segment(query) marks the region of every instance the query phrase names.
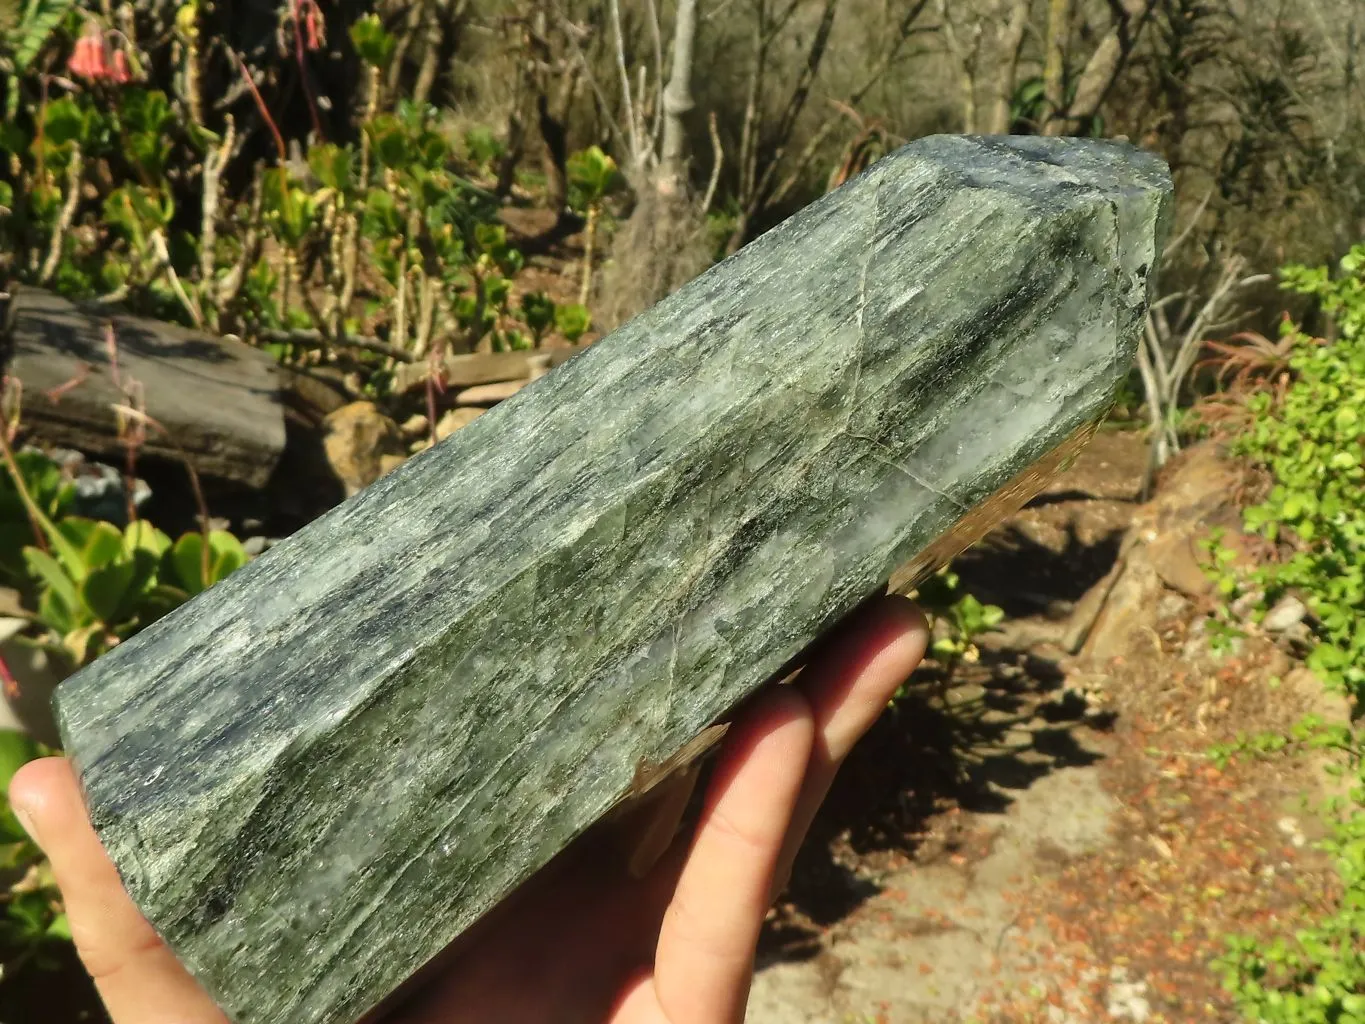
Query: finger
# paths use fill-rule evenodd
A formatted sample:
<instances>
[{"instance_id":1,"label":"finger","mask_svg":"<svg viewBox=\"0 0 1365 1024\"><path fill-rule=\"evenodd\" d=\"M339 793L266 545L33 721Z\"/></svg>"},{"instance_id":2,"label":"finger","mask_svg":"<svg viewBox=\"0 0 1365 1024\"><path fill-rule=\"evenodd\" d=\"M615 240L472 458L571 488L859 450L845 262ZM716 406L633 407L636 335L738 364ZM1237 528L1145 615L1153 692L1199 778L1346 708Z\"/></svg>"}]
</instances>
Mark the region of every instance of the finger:
<instances>
[{"instance_id":1,"label":"finger","mask_svg":"<svg viewBox=\"0 0 1365 1024\"><path fill-rule=\"evenodd\" d=\"M928 640L928 625L922 613L906 598L888 595L868 607L823 645L795 683L806 696L814 715L815 737L810 762L775 875L774 898L785 886L794 859L839 768L856 742L866 733L923 657Z\"/></svg>"},{"instance_id":2,"label":"finger","mask_svg":"<svg viewBox=\"0 0 1365 1024\"><path fill-rule=\"evenodd\" d=\"M9 792L11 805L49 859L62 896L77 951L94 981L115 1024L227 1024L223 1015L176 959L128 898L118 874L88 821L74 774L66 758L54 757L31 762L14 775Z\"/></svg>"},{"instance_id":3,"label":"finger","mask_svg":"<svg viewBox=\"0 0 1365 1024\"><path fill-rule=\"evenodd\" d=\"M689 854L661 927L655 960L655 992L664 1017L673 1024L718 1024L742 1020L757 941L768 907L773 874L806 769L813 736L810 707L801 693L780 687L733 726L721 754Z\"/></svg>"}]
</instances>

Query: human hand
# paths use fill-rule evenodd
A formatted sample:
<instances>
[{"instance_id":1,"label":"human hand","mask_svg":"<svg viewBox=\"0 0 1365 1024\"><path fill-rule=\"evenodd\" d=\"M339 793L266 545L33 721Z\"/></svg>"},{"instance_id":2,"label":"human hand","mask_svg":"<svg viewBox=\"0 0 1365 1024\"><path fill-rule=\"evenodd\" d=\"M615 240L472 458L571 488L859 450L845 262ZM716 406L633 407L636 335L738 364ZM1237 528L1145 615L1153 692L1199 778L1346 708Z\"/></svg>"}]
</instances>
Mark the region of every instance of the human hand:
<instances>
[{"instance_id":1,"label":"human hand","mask_svg":"<svg viewBox=\"0 0 1365 1024\"><path fill-rule=\"evenodd\" d=\"M840 764L924 654L927 632L923 618L904 598L886 597L870 604L823 642L793 684L767 690L740 714L726 735L694 834L680 837L644 878L631 879L612 850L631 825L592 831L477 927L477 937L385 1020L400 1024L724 1024L743 1020L760 930L770 904L785 883L797 850ZM86 817L73 771L65 758L45 758L23 767L10 784L10 804L48 857L62 893L75 944L115 1024L227 1024L224 1017L132 904Z\"/></svg>"}]
</instances>

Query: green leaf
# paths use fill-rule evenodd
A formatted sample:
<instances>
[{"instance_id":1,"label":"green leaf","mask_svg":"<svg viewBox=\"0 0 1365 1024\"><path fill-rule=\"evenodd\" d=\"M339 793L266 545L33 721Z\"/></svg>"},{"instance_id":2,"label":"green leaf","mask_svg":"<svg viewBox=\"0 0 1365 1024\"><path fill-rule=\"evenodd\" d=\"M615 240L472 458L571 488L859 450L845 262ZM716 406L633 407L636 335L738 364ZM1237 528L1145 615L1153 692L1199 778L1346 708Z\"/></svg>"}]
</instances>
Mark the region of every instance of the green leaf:
<instances>
[{"instance_id":1,"label":"green leaf","mask_svg":"<svg viewBox=\"0 0 1365 1024\"><path fill-rule=\"evenodd\" d=\"M31 573L44 584L48 592L56 595L68 610L73 610L79 606L79 598L76 581L58 561L45 551L30 546L25 548L23 552L24 560Z\"/></svg>"},{"instance_id":2,"label":"green leaf","mask_svg":"<svg viewBox=\"0 0 1365 1024\"><path fill-rule=\"evenodd\" d=\"M40 756L40 751L35 741L27 733L12 729L0 729L0 796L5 793L13 776L23 765Z\"/></svg>"},{"instance_id":3,"label":"green leaf","mask_svg":"<svg viewBox=\"0 0 1365 1024\"><path fill-rule=\"evenodd\" d=\"M366 130L370 135L372 150L380 163L396 170L405 170L410 161L408 139L403 125L391 115L381 115L367 125Z\"/></svg>"},{"instance_id":4,"label":"green leaf","mask_svg":"<svg viewBox=\"0 0 1365 1024\"><path fill-rule=\"evenodd\" d=\"M75 0L27 0L18 26L8 36L7 42L13 46L13 66L16 74L24 72L42 51L68 11L75 6ZM12 94L18 91L11 82L9 90Z\"/></svg>"},{"instance_id":5,"label":"green leaf","mask_svg":"<svg viewBox=\"0 0 1365 1024\"><path fill-rule=\"evenodd\" d=\"M38 602L37 616L40 622L59 635L63 635L80 624L80 607L77 601L68 600L57 590L49 588L43 591Z\"/></svg>"},{"instance_id":6,"label":"green leaf","mask_svg":"<svg viewBox=\"0 0 1365 1024\"><path fill-rule=\"evenodd\" d=\"M195 595L206 589L204 544L202 535L198 533L186 533L175 542L169 553L170 562L173 568L175 577L189 595Z\"/></svg>"},{"instance_id":7,"label":"green leaf","mask_svg":"<svg viewBox=\"0 0 1365 1024\"><path fill-rule=\"evenodd\" d=\"M50 145L60 147L76 142L83 142L86 134L87 118L75 100L68 96L49 102L44 113L43 132L43 140Z\"/></svg>"},{"instance_id":8,"label":"green leaf","mask_svg":"<svg viewBox=\"0 0 1365 1024\"><path fill-rule=\"evenodd\" d=\"M581 212L601 204L604 199L625 186L625 180L613 159L595 145L571 155L568 159L566 167L570 186L569 204Z\"/></svg>"},{"instance_id":9,"label":"green leaf","mask_svg":"<svg viewBox=\"0 0 1365 1024\"><path fill-rule=\"evenodd\" d=\"M403 230L403 220L393 195L385 189L371 189L367 195L361 222L361 229L366 238L375 241L392 238Z\"/></svg>"},{"instance_id":10,"label":"green leaf","mask_svg":"<svg viewBox=\"0 0 1365 1024\"><path fill-rule=\"evenodd\" d=\"M501 141L491 130L484 126L477 126L465 132L464 138L465 148L471 161L480 167L488 167L503 156L505 148Z\"/></svg>"},{"instance_id":11,"label":"green leaf","mask_svg":"<svg viewBox=\"0 0 1365 1024\"><path fill-rule=\"evenodd\" d=\"M520 304L521 318L538 339L555 321L556 305L542 290L523 295Z\"/></svg>"},{"instance_id":12,"label":"green leaf","mask_svg":"<svg viewBox=\"0 0 1365 1024\"><path fill-rule=\"evenodd\" d=\"M352 168L353 158L350 150L330 143L311 146L308 155L308 161L310 168L321 184L344 195L349 192L353 184L352 177Z\"/></svg>"},{"instance_id":13,"label":"green leaf","mask_svg":"<svg viewBox=\"0 0 1365 1024\"><path fill-rule=\"evenodd\" d=\"M71 543L79 562L76 566L67 566L68 572L77 580L83 579L90 571L110 564L124 554L124 536L112 523L70 516L61 520L57 525L57 530Z\"/></svg>"},{"instance_id":14,"label":"green leaf","mask_svg":"<svg viewBox=\"0 0 1365 1024\"><path fill-rule=\"evenodd\" d=\"M123 536L123 551L130 555L138 551L147 551L160 558L171 545L170 537L144 520L136 520L126 525Z\"/></svg>"},{"instance_id":15,"label":"green leaf","mask_svg":"<svg viewBox=\"0 0 1365 1024\"><path fill-rule=\"evenodd\" d=\"M182 604L191 596L186 590L163 582L153 585L143 597L138 609L140 626L144 628Z\"/></svg>"},{"instance_id":16,"label":"green leaf","mask_svg":"<svg viewBox=\"0 0 1365 1024\"><path fill-rule=\"evenodd\" d=\"M111 624L116 620L129 595L130 591L138 576L138 564L131 559L109 564L93 570L80 585L80 592L84 603L102 623Z\"/></svg>"},{"instance_id":17,"label":"green leaf","mask_svg":"<svg viewBox=\"0 0 1365 1024\"><path fill-rule=\"evenodd\" d=\"M239 540L227 531L216 530L209 533L209 543L211 560L210 573L207 585L215 584L246 564L250 559Z\"/></svg>"},{"instance_id":18,"label":"green leaf","mask_svg":"<svg viewBox=\"0 0 1365 1024\"><path fill-rule=\"evenodd\" d=\"M102 652L102 645L98 643L104 631L102 622L91 622L72 630L65 635L62 642L75 666L82 666ZM92 650L92 642L96 647Z\"/></svg>"},{"instance_id":19,"label":"green leaf","mask_svg":"<svg viewBox=\"0 0 1365 1024\"><path fill-rule=\"evenodd\" d=\"M589 328L592 320L585 306L578 304L556 306L554 317L556 328L570 343L576 343Z\"/></svg>"},{"instance_id":20,"label":"green leaf","mask_svg":"<svg viewBox=\"0 0 1365 1024\"><path fill-rule=\"evenodd\" d=\"M360 18L350 26L349 35L358 55L367 63L380 68L386 67L391 59L397 41L384 27L378 15L371 13Z\"/></svg>"}]
</instances>

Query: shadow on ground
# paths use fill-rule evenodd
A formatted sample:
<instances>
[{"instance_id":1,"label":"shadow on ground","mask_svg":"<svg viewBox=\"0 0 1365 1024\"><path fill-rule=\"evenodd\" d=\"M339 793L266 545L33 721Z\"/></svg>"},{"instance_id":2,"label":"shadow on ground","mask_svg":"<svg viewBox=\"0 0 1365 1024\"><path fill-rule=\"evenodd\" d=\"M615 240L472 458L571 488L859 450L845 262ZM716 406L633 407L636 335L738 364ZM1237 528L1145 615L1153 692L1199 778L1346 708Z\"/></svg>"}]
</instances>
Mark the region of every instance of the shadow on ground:
<instances>
[{"instance_id":1,"label":"shadow on ground","mask_svg":"<svg viewBox=\"0 0 1365 1024\"><path fill-rule=\"evenodd\" d=\"M771 919L759 947L760 965L815 958L821 952L821 933L849 916L881 890L869 866L891 861L926 863L963 854L971 838L944 828L943 812L953 807L974 814L1003 815L1018 794L1059 769L1087 766L1100 759L1078 739L1078 727L1108 729L1111 720L1093 715L1081 695L1064 688L1065 673L1057 660L1019 646L983 646L979 663L961 668L950 680L930 662L860 743L841 770L797 860L783 903L789 910ZM1040 542L1014 522L998 530L953 565L966 588L981 600L1002 606L1010 618L1063 619L1078 599L1111 570L1123 532L1115 529L1093 543L1084 543L1069 520L1063 527L1064 542L1055 546Z\"/></svg>"},{"instance_id":2,"label":"shadow on ground","mask_svg":"<svg viewBox=\"0 0 1365 1024\"><path fill-rule=\"evenodd\" d=\"M1124 530L1115 528L1089 544L1080 538L1075 520L1068 520L1059 526L1064 538L1060 544L1041 542L1015 522L992 533L987 539L958 558L952 566L967 589L984 602L1001 606L1010 618L1039 614L1064 615L1090 588L1110 571L1117 557Z\"/></svg>"}]
</instances>

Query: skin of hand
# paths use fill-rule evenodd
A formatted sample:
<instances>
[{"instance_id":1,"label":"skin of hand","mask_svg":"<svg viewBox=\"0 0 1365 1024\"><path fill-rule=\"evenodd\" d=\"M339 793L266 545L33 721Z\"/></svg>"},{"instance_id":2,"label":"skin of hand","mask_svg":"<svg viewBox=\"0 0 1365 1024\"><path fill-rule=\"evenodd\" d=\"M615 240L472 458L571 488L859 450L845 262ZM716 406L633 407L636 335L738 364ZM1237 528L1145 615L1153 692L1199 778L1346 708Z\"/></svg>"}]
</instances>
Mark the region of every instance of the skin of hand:
<instances>
[{"instance_id":1,"label":"skin of hand","mask_svg":"<svg viewBox=\"0 0 1365 1024\"><path fill-rule=\"evenodd\" d=\"M753 973L755 949L766 913L787 879L798 848L840 764L923 656L928 635L924 617L903 597L883 597L869 603L821 642L794 682L766 690L738 713L721 746L695 830L683 834L643 878L631 879L620 856L630 825L590 832L477 926L477 937L383 1018L386 1024L720 1024L742 1021ZM71 767L63 757L34 760L15 775L10 787L11 806L49 858L62 892L75 944L115 1024L228 1024L225 1018L134 907L88 821Z\"/></svg>"}]
</instances>

